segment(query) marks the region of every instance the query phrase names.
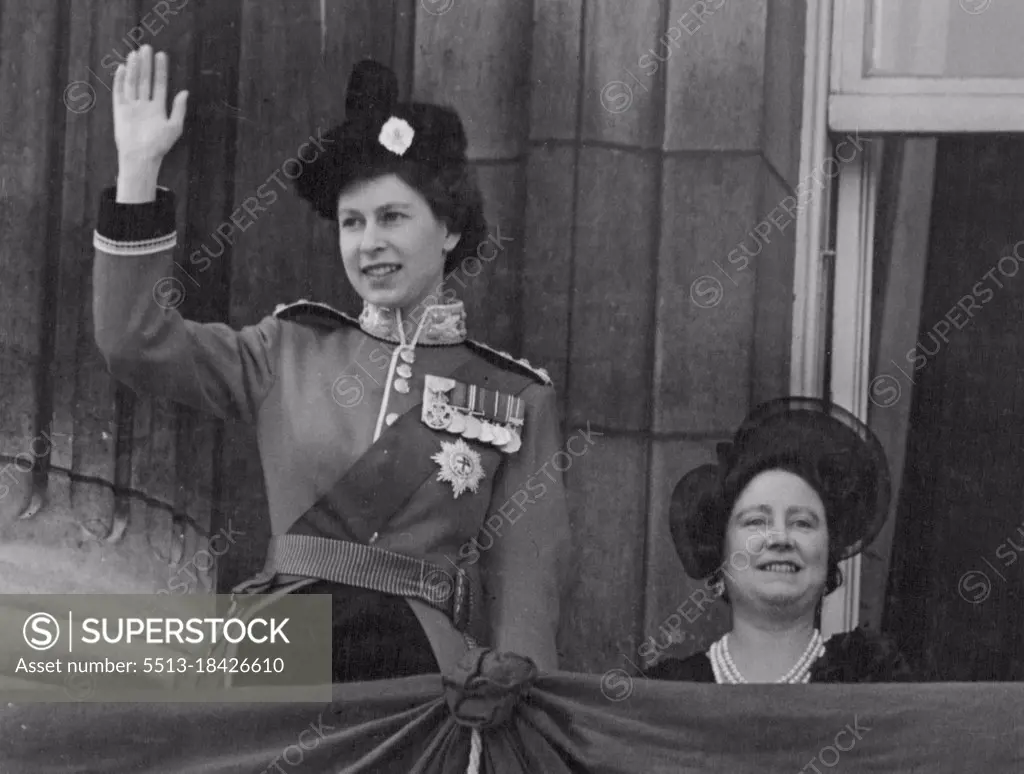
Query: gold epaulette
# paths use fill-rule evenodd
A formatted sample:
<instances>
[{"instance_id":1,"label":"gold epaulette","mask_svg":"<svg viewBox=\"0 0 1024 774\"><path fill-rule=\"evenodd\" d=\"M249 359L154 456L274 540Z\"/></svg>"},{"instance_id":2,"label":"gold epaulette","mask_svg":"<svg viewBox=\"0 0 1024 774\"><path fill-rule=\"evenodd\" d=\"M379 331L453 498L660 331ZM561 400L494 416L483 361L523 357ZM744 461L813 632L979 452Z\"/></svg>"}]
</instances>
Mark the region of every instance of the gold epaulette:
<instances>
[{"instance_id":1,"label":"gold epaulette","mask_svg":"<svg viewBox=\"0 0 1024 774\"><path fill-rule=\"evenodd\" d=\"M479 353L498 365L525 374L529 375L541 383L547 385L552 385L553 383L546 369L532 366L525 358L516 358L508 352L497 350L481 342L470 339L466 339L465 343Z\"/></svg>"},{"instance_id":2,"label":"gold epaulette","mask_svg":"<svg viewBox=\"0 0 1024 774\"><path fill-rule=\"evenodd\" d=\"M315 324L324 325L332 322L347 325L359 326L358 320L324 303L302 299L291 303L276 305L272 316L288 321L304 324Z\"/></svg>"}]
</instances>

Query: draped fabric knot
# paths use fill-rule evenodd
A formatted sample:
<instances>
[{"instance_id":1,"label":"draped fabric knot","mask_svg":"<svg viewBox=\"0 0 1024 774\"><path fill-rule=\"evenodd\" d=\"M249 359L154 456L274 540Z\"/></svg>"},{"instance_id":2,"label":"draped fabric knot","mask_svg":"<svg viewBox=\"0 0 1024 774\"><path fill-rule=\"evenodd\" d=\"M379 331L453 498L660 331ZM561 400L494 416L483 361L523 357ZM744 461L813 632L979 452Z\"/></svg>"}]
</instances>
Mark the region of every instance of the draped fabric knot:
<instances>
[{"instance_id":1,"label":"draped fabric knot","mask_svg":"<svg viewBox=\"0 0 1024 774\"><path fill-rule=\"evenodd\" d=\"M511 653L500 653L489 649L477 648L468 652L460 661L453 674L444 678L445 696L449 707L457 723L461 726L475 729L500 727L511 719L520 698L528 691L538 674L537 667L531 659Z\"/></svg>"}]
</instances>

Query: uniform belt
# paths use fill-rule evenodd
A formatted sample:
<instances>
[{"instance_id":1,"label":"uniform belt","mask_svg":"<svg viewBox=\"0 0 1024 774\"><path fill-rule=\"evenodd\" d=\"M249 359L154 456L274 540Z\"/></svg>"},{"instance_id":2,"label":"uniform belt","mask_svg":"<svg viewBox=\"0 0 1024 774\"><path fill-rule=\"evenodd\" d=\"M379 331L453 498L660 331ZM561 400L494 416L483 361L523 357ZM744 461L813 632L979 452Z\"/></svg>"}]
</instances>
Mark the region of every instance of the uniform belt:
<instances>
[{"instance_id":1,"label":"uniform belt","mask_svg":"<svg viewBox=\"0 0 1024 774\"><path fill-rule=\"evenodd\" d=\"M435 564L368 545L329 538L304 535L272 536L264 573L308 577L367 589L398 596L416 598L445 614L459 631L464 631L469 624L471 598L470 583L464 571L455 569L454 574Z\"/></svg>"}]
</instances>

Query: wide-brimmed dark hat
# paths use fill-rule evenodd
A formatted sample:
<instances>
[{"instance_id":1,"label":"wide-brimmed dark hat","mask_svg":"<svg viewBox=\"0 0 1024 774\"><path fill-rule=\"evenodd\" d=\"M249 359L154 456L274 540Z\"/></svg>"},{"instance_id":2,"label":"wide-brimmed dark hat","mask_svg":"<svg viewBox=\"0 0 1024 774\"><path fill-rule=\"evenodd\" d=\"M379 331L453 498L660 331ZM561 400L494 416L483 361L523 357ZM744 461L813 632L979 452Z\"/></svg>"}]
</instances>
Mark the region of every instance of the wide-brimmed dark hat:
<instances>
[{"instance_id":1,"label":"wide-brimmed dark hat","mask_svg":"<svg viewBox=\"0 0 1024 774\"><path fill-rule=\"evenodd\" d=\"M673 492L669 515L670 531L687 574L696 579L710 577L721 565L721 546L707 536L722 534L736 498L757 473L771 469L783 469L799 474L817 489L825 505L832 555L840 561L858 553L877 536L888 515L891 492L890 470L881 443L868 427L847 410L819 398L789 397L762 403L751 412L730 443L718 444L718 464L701 466L683 476Z\"/></svg>"},{"instance_id":2,"label":"wide-brimmed dark hat","mask_svg":"<svg viewBox=\"0 0 1024 774\"><path fill-rule=\"evenodd\" d=\"M294 185L299 196L311 203L318 214L333 221L336 217L337 198L346 185L367 175L367 171L384 168L393 163L405 161L418 165L429 172L454 167L464 167L467 163L467 140L461 119L455 110L447 106L414 102L398 103L398 82L395 73L385 65L372 60L364 60L354 67L347 86L344 123L324 133L323 152L304 166ZM483 219L482 211L473 216Z\"/></svg>"}]
</instances>

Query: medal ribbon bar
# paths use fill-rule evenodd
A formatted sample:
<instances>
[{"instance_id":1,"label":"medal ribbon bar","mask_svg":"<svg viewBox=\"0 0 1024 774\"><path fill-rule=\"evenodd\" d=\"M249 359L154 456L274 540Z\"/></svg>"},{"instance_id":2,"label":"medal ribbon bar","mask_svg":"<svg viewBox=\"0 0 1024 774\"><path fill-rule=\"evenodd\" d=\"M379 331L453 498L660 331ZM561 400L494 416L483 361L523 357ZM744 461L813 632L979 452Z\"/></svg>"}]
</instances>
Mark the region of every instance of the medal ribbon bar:
<instances>
[{"instance_id":1,"label":"medal ribbon bar","mask_svg":"<svg viewBox=\"0 0 1024 774\"><path fill-rule=\"evenodd\" d=\"M508 454L515 453L521 446L521 434L525 416L525 405L522 400L514 396L441 377L426 374L423 410L423 421L432 427L495 446Z\"/></svg>"},{"instance_id":2,"label":"medal ribbon bar","mask_svg":"<svg viewBox=\"0 0 1024 774\"><path fill-rule=\"evenodd\" d=\"M524 421L525 407L522 400L514 396L497 391L457 382L449 395L449 403L455 408L475 414L487 421L506 426L510 425L521 427Z\"/></svg>"}]
</instances>

